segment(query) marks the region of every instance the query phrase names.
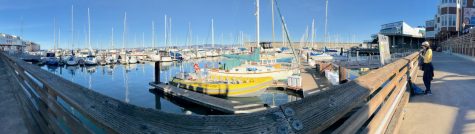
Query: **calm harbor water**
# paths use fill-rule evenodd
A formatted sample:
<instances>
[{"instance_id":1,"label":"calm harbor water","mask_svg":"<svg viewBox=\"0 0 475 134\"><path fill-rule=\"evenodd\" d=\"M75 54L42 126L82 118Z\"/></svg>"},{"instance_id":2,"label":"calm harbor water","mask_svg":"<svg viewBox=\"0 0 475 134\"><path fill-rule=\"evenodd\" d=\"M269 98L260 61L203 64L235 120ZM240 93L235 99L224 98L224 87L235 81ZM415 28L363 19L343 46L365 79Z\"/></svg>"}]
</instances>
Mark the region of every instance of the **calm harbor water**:
<instances>
[{"instance_id":1,"label":"calm harbor water","mask_svg":"<svg viewBox=\"0 0 475 134\"><path fill-rule=\"evenodd\" d=\"M175 100L169 96L158 93L153 93L148 84L154 80L154 62L147 62L143 64L114 65L82 67L78 66L67 66L59 67L43 66L42 68L61 77L100 93L122 101L128 103L147 108L155 108L164 112L190 114L209 114L208 109L196 106L179 100ZM181 71L190 72L193 70L193 64L198 63L202 67L209 66L207 67L218 66L218 62L222 60L222 58L209 58L207 59L200 59L182 63L176 62L162 63L161 70L161 82L167 82L174 76ZM267 104L271 106L277 106L292 101L298 100L299 97L285 93L287 92L272 90L267 90L265 93L258 97L242 98L226 98L235 101L239 101L243 103L252 103Z\"/></svg>"}]
</instances>

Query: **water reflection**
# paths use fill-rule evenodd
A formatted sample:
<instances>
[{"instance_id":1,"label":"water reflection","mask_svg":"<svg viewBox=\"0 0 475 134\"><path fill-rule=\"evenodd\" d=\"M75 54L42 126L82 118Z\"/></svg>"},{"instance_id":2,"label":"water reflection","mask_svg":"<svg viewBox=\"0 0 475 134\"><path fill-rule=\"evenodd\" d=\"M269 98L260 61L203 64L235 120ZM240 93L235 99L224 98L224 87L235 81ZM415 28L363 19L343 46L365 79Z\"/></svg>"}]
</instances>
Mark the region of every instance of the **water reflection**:
<instances>
[{"instance_id":1,"label":"water reflection","mask_svg":"<svg viewBox=\"0 0 475 134\"><path fill-rule=\"evenodd\" d=\"M105 95L115 98L124 102L148 108L155 108L165 112L189 114L220 114L218 112L194 105L185 101L176 99L166 95L149 91L150 87L148 83L154 81L154 68L155 64L152 62L147 62L143 64L118 65L94 66L88 66L84 67L76 66L63 66L59 67L49 66L43 66L42 68L73 82ZM192 72L194 63L198 64L202 67L217 67L222 58L210 58L206 59L194 60L190 62L168 62L162 63L160 68L161 74L160 79L163 83L171 80L173 76L182 71L185 72ZM242 103L251 103L266 104L270 106L277 106L292 101L298 100L297 95L289 95L283 91L269 90L265 93L258 97L242 98L226 98L235 101L239 101Z\"/></svg>"}]
</instances>

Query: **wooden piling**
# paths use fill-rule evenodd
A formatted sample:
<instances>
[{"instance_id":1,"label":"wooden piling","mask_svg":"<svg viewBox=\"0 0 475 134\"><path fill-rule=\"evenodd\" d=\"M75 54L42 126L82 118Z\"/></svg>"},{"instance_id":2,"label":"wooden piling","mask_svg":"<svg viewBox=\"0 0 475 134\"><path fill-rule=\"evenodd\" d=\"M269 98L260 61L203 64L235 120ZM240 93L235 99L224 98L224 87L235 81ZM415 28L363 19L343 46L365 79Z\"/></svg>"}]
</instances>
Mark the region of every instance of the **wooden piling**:
<instances>
[{"instance_id":1,"label":"wooden piling","mask_svg":"<svg viewBox=\"0 0 475 134\"><path fill-rule=\"evenodd\" d=\"M342 84L347 82L347 73L346 68L342 67L342 65L341 65L338 67L339 71L338 69L339 73L339 83Z\"/></svg>"},{"instance_id":2,"label":"wooden piling","mask_svg":"<svg viewBox=\"0 0 475 134\"><path fill-rule=\"evenodd\" d=\"M160 65L161 65L160 61L156 61L155 64L155 83L158 84L160 83Z\"/></svg>"}]
</instances>

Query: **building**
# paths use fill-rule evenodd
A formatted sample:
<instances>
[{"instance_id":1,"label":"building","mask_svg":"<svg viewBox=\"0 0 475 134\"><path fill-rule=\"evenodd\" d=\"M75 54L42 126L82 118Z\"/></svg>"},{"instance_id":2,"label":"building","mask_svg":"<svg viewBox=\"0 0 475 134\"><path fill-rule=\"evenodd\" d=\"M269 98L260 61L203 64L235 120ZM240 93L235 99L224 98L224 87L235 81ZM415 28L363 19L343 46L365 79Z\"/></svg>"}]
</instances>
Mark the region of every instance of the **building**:
<instances>
[{"instance_id":1,"label":"building","mask_svg":"<svg viewBox=\"0 0 475 134\"><path fill-rule=\"evenodd\" d=\"M36 43L29 41L28 40L25 44L26 48L25 46L25 51L28 52L33 52L40 51L40 45Z\"/></svg>"},{"instance_id":2,"label":"building","mask_svg":"<svg viewBox=\"0 0 475 134\"><path fill-rule=\"evenodd\" d=\"M434 35L436 35L435 26L435 20L428 20L430 21L426 21L425 24L426 27L425 28L426 33L425 34L425 39L428 40L434 40L436 36Z\"/></svg>"},{"instance_id":3,"label":"building","mask_svg":"<svg viewBox=\"0 0 475 134\"><path fill-rule=\"evenodd\" d=\"M458 36L462 34L468 33L469 29L475 26L475 0L439 0L439 4L437 7L437 13L434 15L434 19L426 21L426 39L431 41L436 45L440 42L448 39L449 38Z\"/></svg>"},{"instance_id":4,"label":"building","mask_svg":"<svg viewBox=\"0 0 475 134\"><path fill-rule=\"evenodd\" d=\"M389 45L391 49L404 48L413 48L411 49L419 48L421 42L425 41L426 29L422 27L412 27L405 22L403 21L397 21L399 22L395 22L381 25L381 29L379 33L380 34L384 35L389 37ZM377 38L375 37L377 36L373 35L373 39Z\"/></svg>"},{"instance_id":5,"label":"building","mask_svg":"<svg viewBox=\"0 0 475 134\"><path fill-rule=\"evenodd\" d=\"M434 20L435 24L435 37L441 39L446 39L450 37L458 35L459 31L461 31L462 25L459 23L461 23L462 7L461 0L440 0L440 3L437 8L437 15L436 13Z\"/></svg>"},{"instance_id":6,"label":"building","mask_svg":"<svg viewBox=\"0 0 475 134\"><path fill-rule=\"evenodd\" d=\"M19 52L23 52L26 46L25 47L25 42L18 36L1 33L0 34L0 51L8 51Z\"/></svg>"},{"instance_id":7,"label":"building","mask_svg":"<svg viewBox=\"0 0 475 134\"><path fill-rule=\"evenodd\" d=\"M463 0L462 3L462 19L463 19L461 23L462 25L462 29L463 33L468 33L469 29L475 26L475 0Z\"/></svg>"}]
</instances>

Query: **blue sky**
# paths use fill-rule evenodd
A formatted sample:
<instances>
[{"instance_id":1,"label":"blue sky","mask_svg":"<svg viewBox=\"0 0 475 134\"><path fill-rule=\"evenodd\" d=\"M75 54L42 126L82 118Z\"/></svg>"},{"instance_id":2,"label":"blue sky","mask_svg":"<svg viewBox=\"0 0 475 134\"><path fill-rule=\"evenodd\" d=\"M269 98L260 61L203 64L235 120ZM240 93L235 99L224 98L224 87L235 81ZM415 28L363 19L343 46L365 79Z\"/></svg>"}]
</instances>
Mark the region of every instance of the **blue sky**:
<instances>
[{"instance_id":1,"label":"blue sky","mask_svg":"<svg viewBox=\"0 0 475 134\"><path fill-rule=\"evenodd\" d=\"M225 44L237 43L236 39L239 31L243 31L251 41L255 39L255 0L0 0L0 32L12 34L21 35L22 21L24 39L33 41L41 44L42 48L51 48L53 43L53 21L55 17L57 27L61 29L61 37L60 48L70 48L72 40L71 35L71 5L74 5L75 48L86 47L85 38L87 27L87 8L90 8L91 16L91 42L94 48L103 48L110 47L111 35L111 29L114 28L115 47L122 47L122 37L124 12L127 12L127 47L141 47L142 33L145 34L145 46L151 46L151 21L155 20L156 45L164 46L164 14L172 18L172 41L180 45L185 44L188 30L188 23L191 23L194 42L203 43L211 43L211 19L214 18L215 30L215 40L217 44L221 43L221 35L223 35ZM423 26L426 20L433 18L438 1L434 0L329 0L328 34L334 40L351 41L355 40L359 42L369 38L380 29L381 24L403 20L412 26ZM285 18L292 40L299 41L304 33L307 26L311 26L312 18L315 18L317 41L322 41L324 36L324 26L325 0L277 0L282 13ZM261 41L272 41L271 22L271 0L260 0L261 18ZM281 41L280 20L276 13L276 40ZM136 35L138 44L134 42Z\"/></svg>"}]
</instances>

